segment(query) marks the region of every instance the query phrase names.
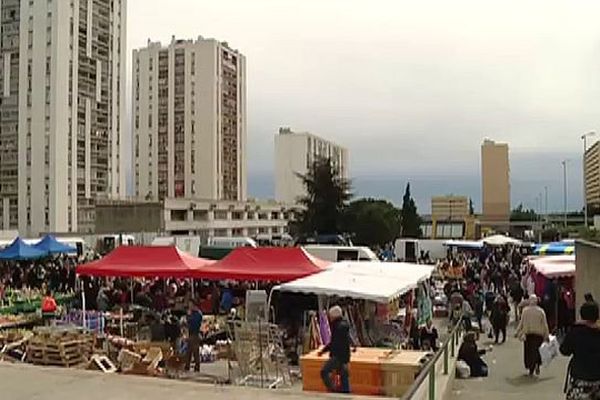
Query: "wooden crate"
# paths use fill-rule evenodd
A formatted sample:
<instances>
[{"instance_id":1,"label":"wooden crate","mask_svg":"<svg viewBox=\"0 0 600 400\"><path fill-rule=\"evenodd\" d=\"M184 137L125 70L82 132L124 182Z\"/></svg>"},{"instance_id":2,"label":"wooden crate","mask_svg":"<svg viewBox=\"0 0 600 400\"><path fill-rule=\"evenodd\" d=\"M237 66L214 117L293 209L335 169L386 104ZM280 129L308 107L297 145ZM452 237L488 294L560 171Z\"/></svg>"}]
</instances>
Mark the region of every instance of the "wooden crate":
<instances>
[{"instance_id":1,"label":"wooden crate","mask_svg":"<svg viewBox=\"0 0 600 400\"><path fill-rule=\"evenodd\" d=\"M381 365L383 386L383 394L392 397L399 397L403 395L412 384L424 365L431 356L432 353L419 351L405 350L394 353L381 361Z\"/></svg>"},{"instance_id":2,"label":"wooden crate","mask_svg":"<svg viewBox=\"0 0 600 400\"><path fill-rule=\"evenodd\" d=\"M389 356L392 352L388 349L368 348L358 348L356 352L352 353L349 368L351 393L365 395L377 395L382 393L381 359ZM328 358L327 354L321 357L317 356L318 349L301 357L300 364L301 364L303 384L303 390L307 391L326 392L326 388L322 382L320 374L322 367Z\"/></svg>"}]
</instances>

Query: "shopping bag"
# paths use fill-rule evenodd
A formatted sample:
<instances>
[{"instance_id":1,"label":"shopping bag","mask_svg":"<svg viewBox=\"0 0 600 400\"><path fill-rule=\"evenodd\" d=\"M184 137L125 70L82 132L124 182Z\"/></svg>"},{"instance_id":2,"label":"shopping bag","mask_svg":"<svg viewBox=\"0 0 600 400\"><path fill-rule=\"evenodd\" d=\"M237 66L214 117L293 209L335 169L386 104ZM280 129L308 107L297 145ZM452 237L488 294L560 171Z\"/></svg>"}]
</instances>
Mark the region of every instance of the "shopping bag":
<instances>
[{"instance_id":1,"label":"shopping bag","mask_svg":"<svg viewBox=\"0 0 600 400\"><path fill-rule=\"evenodd\" d=\"M469 366L466 362L462 360L458 360L456 364L456 376L461 379L466 379L470 377L471 371Z\"/></svg>"},{"instance_id":2,"label":"shopping bag","mask_svg":"<svg viewBox=\"0 0 600 400\"><path fill-rule=\"evenodd\" d=\"M556 336L551 335L548 342L545 342L540 346L539 351L541 358L542 366L547 367L553 359L559 354L559 344Z\"/></svg>"},{"instance_id":3,"label":"shopping bag","mask_svg":"<svg viewBox=\"0 0 600 400\"><path fill-rule=\"evenodd\" d=\"M492 327L490 322L486 319L487 320L482 320L481 326L480 328L481 332L486 332L491 333L492 331Z\"/></svg>"}]
</instances>

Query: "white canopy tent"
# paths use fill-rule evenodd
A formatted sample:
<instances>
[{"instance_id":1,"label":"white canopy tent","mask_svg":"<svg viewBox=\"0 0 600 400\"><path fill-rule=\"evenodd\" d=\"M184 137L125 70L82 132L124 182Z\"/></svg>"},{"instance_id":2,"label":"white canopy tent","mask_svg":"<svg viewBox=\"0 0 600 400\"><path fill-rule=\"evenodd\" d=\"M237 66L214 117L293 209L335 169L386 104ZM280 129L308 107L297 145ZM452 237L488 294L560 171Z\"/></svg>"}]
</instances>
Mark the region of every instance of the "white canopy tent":
<instances>
[{"instance_id":1,"label":"white canopy tent","mask_svg":"<svg viewBox=\"0 0 600 400\"><path fill-rule=\"evenodd\" d=\"M576 262L575 255L559 255L557 256L552 256L530 257L529 261L537 272L548 278L570 277L574 277L576 272Z\"/></svg>"},{"instance_id":2,"label":"white canopy tent","mask_svg":"<svg viewBox=\"0 0 600 400\"><path fill-rule=\"evenodd\" d=\"M483 242L488 245L493 246L518 245L520 245L523 243L520 240L503 235L493 235L483 239Z\"/></svg>"},{"instance_id":3,"label":"white canopy tent","mask_svg":"<svg viewBox=\"0 0 600 400\"><path fill-rule=\"evenodd\" d=\"M322 272L277 286L272 290L329 296L347 297L374 301L380 303L387 303L411 290L416 288L419 283L429 278L434 270L433 266L408 263L378 262L340 262L332 265Z\"/></svg>"}]
</instances>

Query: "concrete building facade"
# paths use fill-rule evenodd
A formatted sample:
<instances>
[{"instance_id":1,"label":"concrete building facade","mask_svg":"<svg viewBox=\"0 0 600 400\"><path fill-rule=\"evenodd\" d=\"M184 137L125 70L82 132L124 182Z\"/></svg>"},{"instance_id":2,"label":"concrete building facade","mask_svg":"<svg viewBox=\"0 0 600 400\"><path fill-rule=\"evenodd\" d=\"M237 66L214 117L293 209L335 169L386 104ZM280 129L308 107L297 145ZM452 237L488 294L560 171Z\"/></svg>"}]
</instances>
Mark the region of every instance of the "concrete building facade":
<instances>
[{"instance_id":1,"label":"concrete building facade","mask_svg":"<svg viewBox=\"0 0 600 400\"><path fill-rule=\"evenodd\" d=\"M242 201L246 199L247 174L246 169L246 59L239 51L230 48L227 43L200 37L196 40L172 40L168 46L163 46L159 43L148 42L147 47L133 51L133 139L134 181L136 197L151 200L161 200L167 198L197 198L219 200Z\"/></svg>"},{"instance_id":2,"label":"concrete building facade","mask_svg":"<svg viewBox=\"0 0 600 400\"><path fill-rule=\"evenodd\" d=\"M21 235L33 236L43 232L69 232L84 231L94 222L93 205L96 198L117 198L125 189L121 138L125 130L126 0L0 0L1 47L0 78L2 101L0 105L0 217L2 229L18 229Z\"/></svg>"},{"instance_id":3,"label":"concrete building facade","mask_svg":"<svg viewBox=\"0 0 600 400\"><path fill-rule=\"evenodd\" d=\"M461 219L466 217L470 214L469 205L469 198L466 196L444 195L446 196L433 196L431 199L431 210L432 218L439 219L448 219L446 220Z\"/></svg>"},{"instance_id":4,"label":"concrete building facade","mask_svg":"<svg viewBox=\"0 0 600 400\"><path fill-rule=\"evenodd\" d=\"M306 174L310 166L319 158L330 158L334 167L338 170L340 177L348 179L348 150L337 144L307 132L294 132L289 128L280 128L278 133L275 137L275 195L277 201L289 204L297 202L298 198L305 193L305 189L300 178L296 174Z\"/></svg>"},{"instance_id":5,"label":"concrete building facade","mask_svg":"<svg viewBox=\"0 0 600 400\"><path fill-rule=\"evenodd\" d=\"M510 218L510 180L509 151L508 144L504 143L497 143L492 140L485 139L481 147L481 166L482 188L482 214L481 219L483 225L496 226L508 226Z\"/></svg>"},{"instance_id":6,"label":"concrete building facade","mask_svg":"<svg viewBox=\"0 0 600 400\"><path fill-rule=\"evenodd\" d=\"M587 149L584 157L585 193L586 201L589 211L595 213L600 212L600 142L596 141L589 149Z\"/></svg>"},{"instance_id":7,"label":"concrete building facade","mask_svg":"<svg viewBox=\"0 0 600 400\"><path fill-rule=\"evenodd\" d=\"M163 235L196 235L206 238L214 236L242 236L255 237L259 235L279 235L288 232L288 223L294 220L297 212L297 208L272 202L247 201L243 202L232 201L202 200L179 198L166 198L159 202L132 201L106 202L97 205L96 222L98 233L131 232L152 232Z\"/></svg>"}]
</instances>

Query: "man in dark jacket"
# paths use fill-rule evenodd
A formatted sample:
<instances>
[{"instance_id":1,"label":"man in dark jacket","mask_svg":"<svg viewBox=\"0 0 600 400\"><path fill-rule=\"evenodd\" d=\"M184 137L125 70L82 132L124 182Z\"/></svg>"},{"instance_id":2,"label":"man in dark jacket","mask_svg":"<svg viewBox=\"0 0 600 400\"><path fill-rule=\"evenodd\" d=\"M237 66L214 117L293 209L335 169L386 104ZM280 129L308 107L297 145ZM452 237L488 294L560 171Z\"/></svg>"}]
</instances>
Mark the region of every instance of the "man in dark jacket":
<instances>
[{"instance_id":1,"label":"man in dark jacket","mask_svg":"<svg viewBox=\"0 0 600 400\"><path fill-rule=\"evenodd\" d=\"M340 374L341 387L339 391L342 393L350 393L349 375L350 345L349 325L343 318L342 307L334 306L329 310L329 315L331 330L331 340L319 353L320 356L329 351L330 357L321 370L321 377L325 385L329 391L334 392L338 391L335 387L331 378L331 372L336 371Z\"/></svg>"}]
</instances>

